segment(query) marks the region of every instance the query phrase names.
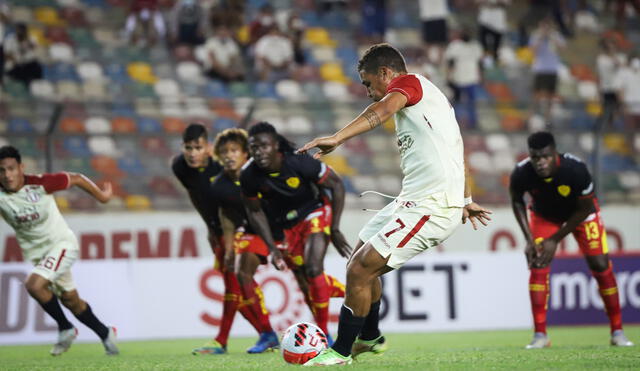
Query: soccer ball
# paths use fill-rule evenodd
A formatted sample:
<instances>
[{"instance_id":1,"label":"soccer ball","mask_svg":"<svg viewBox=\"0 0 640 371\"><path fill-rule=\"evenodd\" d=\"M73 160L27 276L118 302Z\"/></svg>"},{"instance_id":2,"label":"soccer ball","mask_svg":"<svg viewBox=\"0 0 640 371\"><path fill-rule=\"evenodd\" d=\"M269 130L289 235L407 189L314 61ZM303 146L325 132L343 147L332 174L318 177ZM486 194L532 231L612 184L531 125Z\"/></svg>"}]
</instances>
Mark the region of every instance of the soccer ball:
<instances>
[{"instance_id":1,"label":"soccer ball","mask_svg":"<svg viewBox=\"0 0 640 371\"><path fill-rule=\"evenodd\" d=\"M296 364L303 364L307 361L315 356L328 347L327 337L322 330L313 324L306 322L302 322L290 326L284 333L281 342L281 347L284 360L289 363Z\"/></svg>"}]
</instances>

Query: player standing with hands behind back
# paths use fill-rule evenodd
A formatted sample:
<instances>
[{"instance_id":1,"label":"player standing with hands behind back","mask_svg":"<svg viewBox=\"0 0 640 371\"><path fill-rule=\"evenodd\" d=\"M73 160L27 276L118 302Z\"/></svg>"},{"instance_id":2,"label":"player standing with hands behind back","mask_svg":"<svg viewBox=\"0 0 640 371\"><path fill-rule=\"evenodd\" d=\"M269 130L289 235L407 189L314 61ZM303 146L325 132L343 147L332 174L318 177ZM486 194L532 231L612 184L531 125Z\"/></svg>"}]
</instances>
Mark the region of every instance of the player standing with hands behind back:
<instances>
[{"instance_id":1,"label":"player standing with hands behind back","mask_svg":"<svg viewBox=\"0 0 640 371\"><path fill-rule=\"evenodd\" d=\"M68 350L77 336L78 331L67 319L60 305L59 301L72 312L77 319L95 332L101 339L107 355L118 355L119 351L115 343L116 331L114 327L107 327L95 316L90 305L80 298L71 274L71 267L79 256L79 248L77 238L67 225L58 208L52 193L76 186L89 194L101 203L107 203L112 195L111 183L106 183L102 189L82 174L64 172L39 175L25 175L19 151L11 146L2 146L0 150L0 215L15 231L17 239L26 260L33 262L35 266L24 285L28 292L57 323L59 329L58 340L50 352L52 356L57 356Z\"/></svg>"},{"instance_id":2,"label":"player standing with hands behind back","mask_svg":"<svg viewBox=\"0 0 640 371\"><path fill-rule=\"evenodd\" d=\"M528 143L530 157L520 162L511 175L510 190L513 211L527 242L525 252L530 271L529 287L534 323L534 337L527 349L550 347L550 341L546 333L546 315L549 292L549 279L550 265L559 243L567 234L572 233L587 261L588 265L600 288L600 293L610 320L611 336L611 346L633 346L632 342L627 339L623 332L617 283L608 256L606 233L602 222L591 176L585 164L573 155L567 153L561 154L557 152L554 137L549 132L538 132L529 136ZM527 220L526 208L523 197L526 191L531 197L530 220Z\"/></svg>"},{"instance_id":3,"label":"player standing with hands behind back","mask_svg":"<svg viewBox=\"0 0 640 371\"><path fill-rule=\"evenodd\" d=\"M348 139L376 128L394 115L403 176L402 189L398 197L374 216L359 233L360 240L347 266L347 281L345 301L341 309L338 336L334 345L307 362L305 366L324 366L351 363L353 357L365 352L382 353L387 347L378 327L381 290L380 275L401 267L414 256L441 243L449 237L460 223L469 219L475 230L477 221L486 225L490 213L472 201L466 177L462 139L454 111L444 94L433 84L423 76L407 73L405 62L400 52L388 44L378 44L369 48L359 62L358 71L370 98L376 102L334 135L315 139L301 148L300 153L315 147L319 148L316 158L331 152Z\"/></svg>"}]
</instances>

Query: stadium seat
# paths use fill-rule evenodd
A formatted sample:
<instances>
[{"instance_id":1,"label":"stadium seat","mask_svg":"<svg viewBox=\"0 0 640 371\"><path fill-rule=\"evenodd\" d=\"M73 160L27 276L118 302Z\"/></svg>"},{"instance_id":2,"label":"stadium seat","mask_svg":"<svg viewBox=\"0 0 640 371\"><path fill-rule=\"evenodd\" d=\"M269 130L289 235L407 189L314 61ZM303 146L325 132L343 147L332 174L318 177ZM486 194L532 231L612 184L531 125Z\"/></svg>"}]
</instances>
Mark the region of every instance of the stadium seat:
<instances>
[{"instance_id":1,"label":"stadium seat","mask_svg":"<svg viewBox=\"0 0 640 371\"><path fill-rule=\"evenodd\" d=\"M148 63L142 62L134 62L127 65L127 72L132 79L141 83L152 84L156 82L157 80L156 76L154 76L152 67Z\"/></svg>"},{"instance_id":2,"label":"stadium seat","mask_svg":"<svg viewBox=\"0 0 640 371\"><path fill-rule=\"evenodd\" d=\"M130 195L125 198L125 204L128 210L135 211L145 211L151 209L151 203L150 199L146 196L142 195Z\"/></svg>"},{"instance_id":3,"label":"stadium seat","mask_svg":"<svg viewBox=\"0 0 640 371\"><path fill-rule=\"evenodd\" d=\"M348 83L348 78L344 74L342 67L339 63L335 62L329 62L321 65L320 68L320 75L322 79L326 81L330 81L342 83Z\"/></svg>"},{"instance_id":4,"label":"stadium seat","mask_svg":"<svg viewBox=\"0 0 640 371\"><path fill-rule=\"evenodd\" d=\"M133 119L129 117L116 117L111 120L111 128L113 133L130 134L136 132L136 127L135 123Z\"/></svg>"},{"instance_id":5,"label":"stadium seat","mask_svg":"<svg viewBox=\"0 0 640 371\"><path fill-rule=\"evenodd\" d=\"M169 79L160 79L155 83L154 88L156 95L163 97L172 98L176 98L180 96L180 88L178 84L175 80Z\"/></svg>"},{"instance_id":6,"label":"stadium seat","mask_svg":"<svg viewBox=\"0 0 640 371\"><path fill-rule=\"evenodd\" d=\"M486 152L476 151L478 152L471 152L467 157L470 168L481 172L492 173L493 171L493 162L490 155Z\"/></svg>"},{"instance_id":7,"label":"stadium seat","mask_svg":"<svg viewBox=\"0 0 640 371\"><path fill-rule=\"evenodd\" d=\"M64 24L63 20L59 17L56 9L52 7L39 7L35 9L34 15L36 20L41 23L48 26L60 26Z\"/></svg>"},{"instance_id":8,"label":"stadium seat","mask_svg":"<svg viewBox=\"0 0 640 371\"><path fill-rule=\"evenodd\" d=\"M73 62L74 56L73 49L68 45L64 43L58 43L54 43L50 45L49 50L49 55L52 60L55 61L68 63Z\"/></svg>"},{"instance_id":9,"label":"stadium seat","mask_svg":"<svg viewBox=\"0 0 640 371\"><path fill-rule=\"evenodd\" d=\"M333 81L327 81L322 85L324 95L330 100L334 101L345 102L351 101L352 99L351 95L350 95L346 85L342 83Z\"/></svg>"},{"instance_id":10,"label":"stadium seat","mask_svg":"<svg viewBox=\"0 0 640 371\"><path fill-rule=\"evenodd\" d=\"M195 58L193 49L189 46L185 45L179 45L173 49L173 53L174 59L175 57L178 62L189 61L196 61Z\"/></svg>"},{"instance_id":11,"label":"stadium seat","mask_svg":"<svg viewBox=\"0 0 640 371\"><path fill-rule=\"evenodd\" d=\"M151 137L147 137L141 138L140 142L141 146L145 151L154 156L167 157L171 155L171 152L164 138L160 137L153 136Z\"/></svg>"},{"instance_id":12,"label":"stadium seat","mask_svg":"<svg viewBox=\"0 0 640 371\"><path fill-rule=\"evenodd\" d=\"M216 130L221 131L227 129L233 128L237 126L237 122L231 119L225 118L219 118L214 121L213 125L215 129Z\"/></svg>"},{"instance_id":13,"label":"stadium seat","mask_svg":"<svg viewBox=\"0 0 640 371\"><path fill-rule=\"evenodd\" d=\"M85 138L77 136L64 137L63 143L65 150L72 156L83 157L87 157L91 156L91 152L89 148L88 144Z\"/></svg>"},{"instance_id":14,"label":"stadium seat","mask_svg":"<svg viewBox=\"0 0 640 371\"><path fill-rule=\"evenodd\" d=\"M166 133L173 134L181 134L185 130L187 126L185 122L178 118L172 117L166 117L162 122L162 126L164 129Z\"/></svg>"},{"instance_id":15,"label":"stadium seat","mask_svg":"<svg viewBox=\"0 0 640 371\"><path fill-rule=\"evenodd\" d=\"M94 116L88 118L85 122L85 126L87 133L92 134L107 134L111 133L112 128L110 122L106 118L99 116Z\"/></svg>"},{"instance_id":16,"label":"stadium seat","mask_svg":"<svg viewBox=\"0 0 640 371\"><path fill-rule=\"evenodd\" d=\"M83 96L85 100L102 101L108 98L105 86L100 80L96 80L94 81L89 81L82 84L81 87L82 96Z\"/></svg>"},{"instance_id":17,"label":"stadium seat","mask_svg":"<svg viewBox=\"0 0 640 371\"><path fill-rule=\"evenodd\" d=\"M357 174L357 170L349 165L346 157L342 155L336 154L330 154L322 158L322 162L323 162L332 168L337 174L347 176L351 176Z\"/></svg>"},{"instance_id":18,"label":"stadium seat","mask_svg":"<svg viewBox=\"0 0 640 371\"><path fill-rule=\"evenodd\" d=\"M295 115L297 116L292 116L287 120L287 124L289 128L289 133L296 135L310 135L313 133L313 129L312 122L305 116L299 115Z\"/></svg>"},{"instance_id":19,"label":"stadium seat","mask_svg":"<svg viewBox=\"0 0 640 371\"><path fill-rule=\"evenodd\" d=\"M57 83L56 89L57 93L57 97L60 99L83 99L84 97L80 95L80 87L76 82L68 80L64 80Z\"/></svg>"},{"instance_id":20,"label":"stadium seat","mask_svg":"<svg viewBox=\"0 0 640 371\"><path fill-rule=\"evenodd\" d=\"M122 170L128 174L132 176L141 176L146 175L146 171L144 166L139 158L132 156L124 156L119 158L117 162L118 164L118 168Z\"/></svg>"},{"instance_id":21,"label":"stadium seat","mask_svg":"<svg viewBox=\"0 0 640 371\"><path fill-rule=\"evenodd\" d=\"M124 174L118 167L117 163L115 159L111 157L102 155L97 155L92 157L90 162L92 167L99 173L104 175L107 178L121 178Z\"/></svg>"},{"instance_id":22,"label":"stadium seat","mask_svg":"<svg viewBox=\"0 0 640 371\"><path fill-rule=\"evenodd\" d=\"M11 20L14 22L20 22L24 23L29 24L33 22L33 16L31 8L24 6L15 5L11 7Z\"/></svg>"},{"instance_id":23,"label":"stadium seat","mask_svg":"<svg viewBox=\"0 0 640 371\"><path fill-rule=\"evenodd\" d=\"M158 120L148 117L142 117L137 121L138 131L142 134L154 134L159 133L163 130L162 126Z\"/></svg>"},{"instance_id":24,"label":"stadium seat","mask_svg":"<svg viewBox=\"0 0 640 371\"><path fill-rule=\"evenodd\" d=\"M34 129L28 119L22 118L10 118L8 124L8 133L33 133Z\"/></svg>"},{"instance_id":25,"label":"stadium seat","mask_svg":"<svg viewBox=\"0 0 640 371\"><path fill-rule=\"evenodd\" d=\"M306 96L303 94L302 89L299 83L294 80L286 79L278 81L275 85L275 91L277 95L289 101L296 102L300 102L306 100Z\"/></svg>"},{"instance_id":26,"label":"stadium seat","mask_svg":"<svg viewBox=\"0 0 640 371\"><path fill-rule=\"evenodd\" d=\"M577 85L577 91L579 96L581 100L590 101L595 101L599 99L598 87L596 83L592 81L580 81Z\"/></svg>"},{"instance_id":27,"label":"stadium seat","mask_svg":"<svg viewBox=\"0 0 640 371\"><path fill-rule=\"evenodd\" d=\"M197 63L190 61L179 62L176 68L176 72L179 79L183 81L196 83L201 84L205 81L201 67Z\"/></svg>"},{"instance_id":28,"label":"stadium seat","mask_svg":"<svg viewBox=\"0 0 640 371\"><path fill-rule=\"evenodd\" d=\"M98 155L113 156L118 156L119 152L113 139L109 137L105 136L91 136L88 141L88 145L91 152Z\"/></svg>"},{"instance_id":29,"label":"stadium seat","mask_svg":"<svg viewBox=\"0 0 640 371\"><path fill-rule=\"evenodd\" d=\"M309 43L313 45L324 46L335 47L336 45L335 41L331 39L329 32L325 28L319 27L310 27L305 30L304 39Z\"/></svg>"},{"instance_id":30,"label":"stadium seat","mask_svg":"<svg viewBox=\"0 0 640 371\"><path fill-rule=\"evenodd\" d=\"M45 80L36 80L31 82L30 87L30 91L33 96L39 98L49 100L54 100L56 97L54 86L49 81Z\"/></svg>"},{"instance_id":31,"label":"stadium seat","mask_svg":"<svg viewBox=\"0 0 640 371\"><path fill-rule=\"evenodd\" d=\"M85 128L84 124L82 120L76 117L64 117L60 122L59 127L62 132L66 134L77 134L85 132Z\"/></svg>"},{"instance_id":32,"label":"stadium seat","mask_svg":"<svg viewBox=\"0 0 640 371\"><path fill-rule=\"evenodd\" d=\"M159 176L155 176L157 177L153 177L149 184L149 187L155 194L163 196L173 197L177 197L179 194L174 185L173 182L165 177Z\"/></svg>"},{"instance_id":33,"label":"stadium seat","mask_svg":"<svg viewBox=\"0 0 640 371\"><path fill-rule=\"evenodd\" d=\"M93 81L95 80L102 81L104 78L103 70L101 65L95 62L81 62L77 67L77 72L80 77L83 81Z\"/></svg>"}]
</instances>

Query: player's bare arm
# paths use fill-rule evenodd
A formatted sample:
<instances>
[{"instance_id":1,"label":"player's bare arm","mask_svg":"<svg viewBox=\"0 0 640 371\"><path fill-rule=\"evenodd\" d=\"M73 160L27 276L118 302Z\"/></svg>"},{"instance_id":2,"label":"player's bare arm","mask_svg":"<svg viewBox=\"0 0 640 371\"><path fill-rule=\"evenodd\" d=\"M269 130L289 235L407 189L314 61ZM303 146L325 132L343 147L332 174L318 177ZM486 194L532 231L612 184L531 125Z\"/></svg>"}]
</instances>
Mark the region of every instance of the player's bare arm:
<instances>
[{"instance_id":1,"label":"player's bare arm","mask_svg":"<svg viewBox=\"0 0 640 371\"><path fill-rule=\"evenodd\" d=\"M558 231L548 238L544 240L537 245L537 255L534 261L535 264L542 267L546 267L552 260L558 244L565 236L573 231L592 213L596 211L592 196L579 199L576 211L575 211Z\"/></svg>"},{"instance_id":2,"label":"player's bare arm","mask_svg":"<svg viewBox=\"0 0 640 371\"><path fill-rule=\"evenodd\" d=\"M111 199L112 195L112 185L108 182L104 183L103 187L101 188L83 174L75 173L68 173L70 182L70 186L76 186L80 188L89 194L97 200L102 203L106 203Z\"/></svg>"},{"instance_id":3,"label":"player's bare arm","mask_svg":"<svg viewBox=\"0 0 640 371\"><path fill-rule=\"evenodd\" d=\"M530 228L523 193L514 189L513 187L510 187L510 193L512 209L518 223L524 235L526 241L525 254L529 266L531 268L535 254L535 243Z\"/></svg>"},{"instance_id":4,"label":"player's bare arm","mask_svg":"<svg viewBox=\"0 0 640 371\"><path fill-rule=\"evenodd\" d=\"M235 231L235 227L233 222L227 216L223 208L219 209L219 214L223 236L224 252L225 250L224 259L224 267L227 272L234 272L235 268L235 253L233 244Z\"/></svg>"},{"instance_id":5,"label":"player's bare arm","mask_svg":"<svg viewBox=\"0 0 640 371\"><path fill-rule=\"evenodd\" d=\"M313 157L317 159L331 152L347 140L353 137L374 129L390 118L397 112L406 106L407 99L403 94L396 92L391 92L379 101L370 105L360 114L342 129L330 136L317 138L306 144L298 150L298 153L305 153L316 146L320 151L315 153Z\"/></svg>"},{"instance_id":6,"label":"player's bare arm","mask_svg":"<svg viewBox=\"0 0 640 371\"><path fill-rule=\"evenodd\" d=\"M464 193L465 201L465 205L463 210L462 223L465 224L468 219L470 221L474 230L478 230L478 221L486 227L491 219L489 215L492 214L492 211L484 208L472 201L470 182L470 178L467 166L465 165L465 189Z\"/></svg>"},{"instance_id":7,"label":"player's bare arm","mask_svg":"<svg viewBox=\"0 0 640 371\"><path fill-rule=\"evenodd\" d=\"M332 169L328 169L329 173L327 177L319 186L330 190L332 194L332 210L331 233L331 240L336 249L343 257L347 258L351 255L352 249L346 240L339 227L344 205L345 193L344 186L341 179L339 177Z\"/></svg>"},{"instance_id":8,"label":"player's bare arm","mask_svg":"<svg viewBox=\"0 0 640 371\"><path fill-rule=\"evenodd\" d=\"M249 222L252 227L264 241L268 247L272 258L272 264L279 270L286 270L286 264L281 253L277 248L271 232L267 218L261 207L259 199L250 199L246 197L243 197L243 203L246 209Z\"/></svg>"}]
</instances>

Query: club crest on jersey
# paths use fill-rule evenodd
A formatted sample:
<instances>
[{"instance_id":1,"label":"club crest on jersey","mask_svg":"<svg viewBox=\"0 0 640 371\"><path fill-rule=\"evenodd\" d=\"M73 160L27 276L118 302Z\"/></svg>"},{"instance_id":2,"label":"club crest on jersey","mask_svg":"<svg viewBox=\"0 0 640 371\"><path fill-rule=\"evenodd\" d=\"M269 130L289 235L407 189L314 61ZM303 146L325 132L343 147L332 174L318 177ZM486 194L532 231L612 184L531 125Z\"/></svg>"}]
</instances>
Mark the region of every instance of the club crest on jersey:
<instances>
[{"instance_id":1,"label":"club crest on jersey","mask_svg":"<svg viewBox=\"0 0 640 371\"><path fill-rule=\"evenodd\" d=\"M570 194L571 190L571 189L569 186L565 185L561 185L557 187L558 192L561 196L566 197Z\"/></svg>"},{"instance_id":2,"label":"club crest on jersey","mask_svg":"<svg viewBox=\"0 0 640 371\"><path fill-rule=\"evenodd\" d=\"M28 188L26 191L26 199L29 201L33 203L37 203L40 199L40 195L36 192L30 191Z\"/></svg>"},{"instance_id":3,"label":"club crest on jersey","mask_svg":"<svg viewBox=\"0 0 640 371\"><path fill-rule=\"evenodd\" d=\"M297 177L291 177L287 179L286 182L288 186L295 189L299 187L300 183L300 179Z\"/></svg>"},{"instance_id":4,"label":"club crest on jersey","mask_svg":"<svg viewBox=\"0 0 640 371\"><path fill-rule=\"evenodd\" d=\"M407 150L411 148L414 143L414 139L409 135L402 135L404 136L398 138L397 145L398 145L400 154L403 155Z\"/></svg>"}]
</instances>

